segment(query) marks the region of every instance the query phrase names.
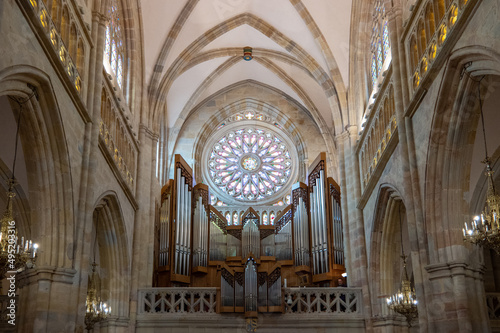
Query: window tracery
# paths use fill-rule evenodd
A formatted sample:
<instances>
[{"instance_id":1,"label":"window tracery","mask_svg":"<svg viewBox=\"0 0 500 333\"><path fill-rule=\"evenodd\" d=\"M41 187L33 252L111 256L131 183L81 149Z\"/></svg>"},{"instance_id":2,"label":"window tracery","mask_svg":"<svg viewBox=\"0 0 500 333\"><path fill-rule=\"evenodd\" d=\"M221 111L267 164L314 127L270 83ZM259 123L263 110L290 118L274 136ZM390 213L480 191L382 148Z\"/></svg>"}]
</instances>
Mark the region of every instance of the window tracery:
<instances>
[{"instance_id":1,"label":"window tracery","mask_svg":"<svg viewBox=\"0 0 500 333\"><path fill-rule=\"evenodd\" d=\"M123 77L124 47L123 37L122 34L121 19L117 0L111 0L108 14L110 18L109 24L106 29L104 58L109 64L112 72L115 76L119 87L122 88L123 82Z\"/></svg>"},{"instance_id":2,"label":"window tracery","mask_svg":"<svg viewBox=\"0 0 500 333\"><path fill-rule=\"evenodd\" d=\"M287 184L292 172L292 158L288 147L285 141L272 131L267 129L254 127L240 127L223 135L212 147L208 160L209 176L214 185L223 192L236 199L243 201L253 201L265 199L275 195Z\"/></svg>"}]
</instances>

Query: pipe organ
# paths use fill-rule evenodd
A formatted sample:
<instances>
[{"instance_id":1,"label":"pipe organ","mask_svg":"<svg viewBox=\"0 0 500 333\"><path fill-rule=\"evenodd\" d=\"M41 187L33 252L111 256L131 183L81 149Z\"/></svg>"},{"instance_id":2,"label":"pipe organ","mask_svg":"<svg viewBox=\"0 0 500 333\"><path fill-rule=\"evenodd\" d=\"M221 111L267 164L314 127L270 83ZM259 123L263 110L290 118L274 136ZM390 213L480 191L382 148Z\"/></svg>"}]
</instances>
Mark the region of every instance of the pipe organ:
<instances>
[{"instance_id":1,"label":"pipe organ","mask_svg":"<svg viewBox=\"0 0 500 333\"><path fill-rule=\"evenodd\" d=\"M323 152L309 168L307 184L297 183L292 188L290 206L280 208L280 212L274 219L273 224L265 223L259 213L251 207L241 206L240 223L229 225L225 216L209 203L209 187L203 184L193 185L192 170L180 155L176 155L174 179L169 181L162 189L155 232L154 286L161 287L173 286L210 287L220 287L217 297L218 312L244 312L247 317L255 317L258 312L283 312L282 287L305 286L336 286L335 281L344 271L343 233L340 200L340 189L333 179L326 176L326 157Z\"/></svg>"}]
</instances>

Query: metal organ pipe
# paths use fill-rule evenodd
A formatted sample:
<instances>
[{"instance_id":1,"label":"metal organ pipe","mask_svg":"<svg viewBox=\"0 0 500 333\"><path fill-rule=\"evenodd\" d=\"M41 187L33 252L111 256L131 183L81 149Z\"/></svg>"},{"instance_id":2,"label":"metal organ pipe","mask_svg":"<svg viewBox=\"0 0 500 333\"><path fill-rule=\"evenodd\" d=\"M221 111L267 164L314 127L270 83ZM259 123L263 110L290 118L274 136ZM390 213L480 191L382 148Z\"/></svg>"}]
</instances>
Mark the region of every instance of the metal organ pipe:
<instances>
[{"instance_id":1,"label":"metal organ pipe","mask_svg":"<svg viewBox=\"0 0 500 333\"><path fill-rule=\"evenodd\" d=\"M301 215L301 223L302 233L301 237L302 241L302 246L301 253L303 265L309 266L310 264L309 241L310 243L309 236L309 229L307 221L308 221L308 217L307 213L306 206L302 199L300 199Z\"/></svg>"},{"instance_id":2,"label":"metal organ pipe","mask_svg":"<svg viewBox=\"0 0 500 333\"><path fill-rule=\"evenodd\" d=\"M321 269L320 273L324 273L328 271L327 262L328 262L327 243L326 221L327 221L325 202L324 170L320 170L320 178L318 192L318 202L320 213L320 220L319 218L320 226L320 237Z\"/></svg>"},{"instance_id":3,"label":"metal organ pipe","mask_svg":"<svg viewBox=\"0 0 500 333\"><path fill-rule=\"evenodd\" d=\"M177 181L176 185L177 193L175 193L176 197L176 208L175 235L176 239L175 246L176 247L175 254L175 272L178 273L180 269L179 265L180 259L180 239L181 217L180 200L181 178L181 171L178 167L177 172Z\"/></svg>"},{"instance_id":4,"label":"metal organ pipe","mask_svg":"<svg viewBox=\"0 0 500 333\"><path fill-rule=\"evenodd\" d=\"M318 246L317 217L316 193L314 186L310 196L311 216L312 248L313 254L312 252L313 258L313 273L316 274L318 273L318 267L319 263L318 256Z\"/></svg>"},{"instance_id":5,"label":"metal organ pipe","mask_svg":"<svg viewBox=\"0 0 500 333\"><path fill-rule=\"evenodd\" d=\"M191 231L192 227L191 223L192 219L191 209L192 205L192 200L191 193L189 190L189 185L185 183L185 240L184 244L185 244L184 268L183 275L189 275L190 269L190 264L189 266L191 251Z\"/></svg>"}]
</instances>

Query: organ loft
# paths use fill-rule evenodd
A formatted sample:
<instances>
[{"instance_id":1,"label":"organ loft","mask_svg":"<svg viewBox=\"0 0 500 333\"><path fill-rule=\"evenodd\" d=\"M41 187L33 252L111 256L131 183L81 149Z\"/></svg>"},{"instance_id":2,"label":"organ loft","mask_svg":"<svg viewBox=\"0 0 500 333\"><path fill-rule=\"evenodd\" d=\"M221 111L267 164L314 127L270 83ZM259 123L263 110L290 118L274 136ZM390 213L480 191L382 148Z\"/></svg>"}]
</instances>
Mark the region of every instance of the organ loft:
<instances>
[{"instance_id":1,"label":"organ loft","mask_svg":"<svg viewBox=\"0 0 500 333\"><path fill-rule=\"evenodd\" d=\"M245 313L245 317L255 317L260 313L284 311L282 288L292 287L335 287L345 271L339 185L326 172L326 155L322 152L308 169L306 180L292 185L287 206L271 206L278 210L271 214L260 206L258 200L235 208L238 213L224 215L225 207L210 204L211 190L207 184L194 184L192 170L180 155L176 155L174 177L162 188L160 213L155 228L155 240L153 286L158 287L215 287L218 307L217 313ZM240 190L244 196L244 188L255 189L255 196L260 194L257 181L247 188L244 180ZM249 171L248 176L255 179Z\"/></svg>"}]
</instances>

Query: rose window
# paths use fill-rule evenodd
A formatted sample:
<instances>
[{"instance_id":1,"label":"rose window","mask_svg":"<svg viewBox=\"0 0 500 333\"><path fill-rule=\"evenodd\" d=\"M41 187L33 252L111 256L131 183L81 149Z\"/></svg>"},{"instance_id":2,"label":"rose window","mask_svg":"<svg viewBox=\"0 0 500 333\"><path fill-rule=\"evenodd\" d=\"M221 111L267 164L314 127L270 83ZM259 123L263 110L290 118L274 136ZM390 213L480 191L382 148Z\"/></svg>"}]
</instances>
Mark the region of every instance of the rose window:
<instances>
[{"instance_id":1,"label":"rose window","mask_svg":"<svg viewBox=\"0 0 500 333\"><path fill-rule=\"evenodd\" d=\"M213 183L222 191L239 200L253 200L266 199L281 190L287 183L291 175L292 159L288 148L284 140L270 130L251 128L242 128L228 133L218 140L211 150L208 162L210 176Z\"/></svg>"}]
</instances>

